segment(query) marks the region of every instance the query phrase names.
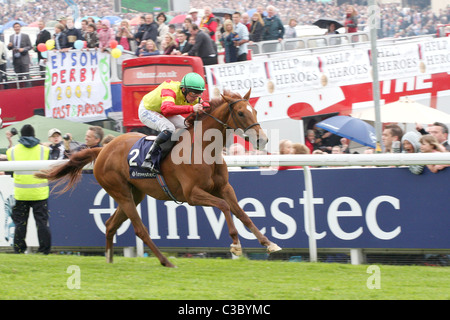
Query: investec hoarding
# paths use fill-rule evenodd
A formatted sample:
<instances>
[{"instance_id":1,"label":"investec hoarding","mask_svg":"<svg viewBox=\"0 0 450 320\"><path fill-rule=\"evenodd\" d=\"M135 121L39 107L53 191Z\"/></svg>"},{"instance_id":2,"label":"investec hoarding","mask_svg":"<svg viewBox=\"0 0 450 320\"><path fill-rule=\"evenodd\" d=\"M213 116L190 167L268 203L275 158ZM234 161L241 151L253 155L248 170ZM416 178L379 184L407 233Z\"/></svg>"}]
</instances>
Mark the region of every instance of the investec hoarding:
<instances>
[{"instance_id":1,"label":"investec hoarding","mask_svg":"<svg viewBox=\"0 0 450 320\"><path fill-rule=\"evenodd\" d=\"M436 174L427 171L420 175L414 175L406 168L327 168L323 169L312 169L313 185L313 199L315 215L317 244L319 248L450 248L450 238L449 234L450 218L447 202L450 195L448 185L450 170L446 169ZM305 213L304 179L302 170L281 171L273 175L262 175L259 170L230 172L230 181L235 189L240 204L263 234L283 248L307 248L309 231L306 227L308 223ZM156 244L162 247L228 247L231 242L224 216L218 209L209 207L192 207L186 204L180 205L170 201L157 201L147 196L137 209ZM105 221L114 212L117 205L97 183L92 175L84 173L82 181L74 191L58 196L51 196L49 203L53 246L104 246ZM115 238L116 246L134 246L136 241L132 225L128 219L121 227ZM244 247L262 248L253 235L235 218L241 241Z\"/></svg>"}]
</instances>

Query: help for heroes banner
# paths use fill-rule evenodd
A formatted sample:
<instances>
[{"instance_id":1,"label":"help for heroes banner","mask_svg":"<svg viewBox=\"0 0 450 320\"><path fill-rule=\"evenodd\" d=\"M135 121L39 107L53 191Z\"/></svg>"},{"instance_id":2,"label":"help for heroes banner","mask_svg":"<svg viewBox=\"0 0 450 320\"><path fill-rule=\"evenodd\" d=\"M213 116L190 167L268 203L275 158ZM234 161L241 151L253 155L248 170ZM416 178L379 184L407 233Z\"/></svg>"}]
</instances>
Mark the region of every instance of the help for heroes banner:
<instances>
[{"instance_id":1,"label":"help for heroes banner","mask_svg":"<svg viewBox=\"0 0 450 320\"><path fill-rule=\"evenodd\" d=\"M105 110L112 106L110 82L110 55L96 50L72 50L68 52L49 51L46 68L45 91L45 113L46 117L61 118L77 122L87 122L106 119Z\"/></svg>"},{"instance_id":2,"label":"help for heroes banner","mask_svg":"<svg viewBox=\"0 0 450 320\"><path fill-rule=\"evenodd\" d=\"M305 54L289 52L271 57L255 57L254 60L238 63L205 66L208 83L213 85L210 91L211 97L217 96L224 90L229 90L244 95L251 87L253 96L260 97L275 94L289 94L294 92L325 89L362 83L369 83L373 81L373 68L371 64L371 52L370 47L345 49L314 54ZM380 45L377 51L379 81L419 76L425 74L450 72L450 37L411 43L393 45Z\"/></svg>"}]
</instances>

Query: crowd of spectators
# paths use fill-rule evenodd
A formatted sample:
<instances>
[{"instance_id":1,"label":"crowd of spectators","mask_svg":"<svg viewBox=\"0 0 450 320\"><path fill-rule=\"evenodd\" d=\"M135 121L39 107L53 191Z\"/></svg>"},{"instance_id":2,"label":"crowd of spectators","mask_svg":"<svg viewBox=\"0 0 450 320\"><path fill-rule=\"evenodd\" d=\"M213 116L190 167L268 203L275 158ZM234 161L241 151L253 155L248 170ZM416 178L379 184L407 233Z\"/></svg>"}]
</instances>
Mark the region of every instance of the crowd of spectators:
<instances>
[{"instance_id":1,"label":"crowd of spectators","mask_svg":"<svg viewBox=\"0 0 450 320\"><path fill-rule=\"evenodd\" d=\"M437 13L433 13L429 7L423 8L416 6L402 7L400 3L379 4L381 27L378 34L379 38L390 37L401 37L436 33L436 24L448 24L450 20L450 5L446 9L442 9ZM276 6L278 16L284 25L288 25L291 19L295 19L298 26L311 25L320 18L324 17L334 19L342 23L345 19L347 4L337 5L332 2L326 3L311 1L297 1L289 0L269 1L253 0L247 1L219 0L214 3L214 8L228 8L243 13L260 6L265 8L270 5ZM47 21L56 20L61 16L68 16L73 15L73 11L65 1L36 0L21 4L14 2L0 3L0 25L12 20L21 20L28 24L43 19ZM94 16L101 17L118 15L123 19L130 20L145 13L130 12L117 14L113 8L113 1L107 0L75 0L78 10L79 17ZM353 4L357 13L359 31L367 24L368 16L368 5ZM206 0L192 0L189 5L197 9L203 9L211 4ZM184 12L169 12L168 15L176 15Z\"/></svg>"}]
</instances>

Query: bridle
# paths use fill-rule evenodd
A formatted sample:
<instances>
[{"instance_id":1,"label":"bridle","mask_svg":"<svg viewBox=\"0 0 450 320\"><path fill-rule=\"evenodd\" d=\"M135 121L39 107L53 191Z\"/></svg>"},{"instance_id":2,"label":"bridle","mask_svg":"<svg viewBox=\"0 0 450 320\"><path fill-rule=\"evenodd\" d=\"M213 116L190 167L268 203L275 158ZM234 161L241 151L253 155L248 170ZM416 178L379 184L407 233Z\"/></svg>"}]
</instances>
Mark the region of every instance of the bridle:
<instances>
[{"instance_id":1,"label":"bridle","mask_svg":"<svg viewBox=\"0 0 450 320\"><path fill-rule=\"evenodd\" d=\"M209 113L204 113L208 116L212 118L217 122L221 124L226 129L231 129L236 130L240 128L239 125L242 127L242 122L237 118L235 113L233 109L233 105L239 102L244 101L248 102L248 100L246 99L239 99L228 103L228 107L229 111L234 123L235 127L235 128L232 127ZM261 125L257 122L250 125L244 129L243 130L244 133L248 130L255 126L259 125Z\"/></svg>"}]
</instances>

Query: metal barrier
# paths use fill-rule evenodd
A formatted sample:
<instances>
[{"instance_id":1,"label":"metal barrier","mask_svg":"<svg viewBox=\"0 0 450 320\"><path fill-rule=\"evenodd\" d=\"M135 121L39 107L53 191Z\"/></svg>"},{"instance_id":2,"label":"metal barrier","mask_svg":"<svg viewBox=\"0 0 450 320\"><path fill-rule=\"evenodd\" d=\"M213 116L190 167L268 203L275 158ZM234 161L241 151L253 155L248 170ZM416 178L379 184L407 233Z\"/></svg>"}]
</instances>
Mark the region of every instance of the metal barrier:
<instances>
[{"instance_id":1,"label":"metal barrier","mask_svg":"<svg viewBox=\"0 0 450 320\"><path fill-rule=\"evenodd\" d=\"M315 219L312 183L313 180L309 166L399 166L414 165L437 164L450 164L450 153L421 153L417 154L337 154L315 155L265 155L243 156L225 156L224 159L229 167L239 167L256 166L263 167L286 166L304 166L305 193L304 194L305 214L308 218L308 224L309 230L315 230ZM17 170L24 171L33 171L47 168L51 166L63 163L68 160L49 161L6 161L0 162L0 171L13 171ZM309 243L309 247L310 261L314 262L318 261L316 239L314 233L310 232L308 237ZM351 257L353 265L361 263L362 249L351 249ZM136 243L137 252L138 256L143 256L143 246L141 240L137 238ZM270 171L265 172L269 175Z\"/></svg>"},{"instance_id":2,"label":"metal barrier","mask_svg":"<svg viewBox=\"0 0 450 320\"><path fill-rule=\"evenodd\" d=\"M247 47L252 50L253 54L261 54L295 50L317 48L357 43L369 42L369 33L360 32L358 33L325 35L308 37L301 37L289 39L283 39L281 42L277 40L254 42Z\"/></svg>"}]
</instances>

